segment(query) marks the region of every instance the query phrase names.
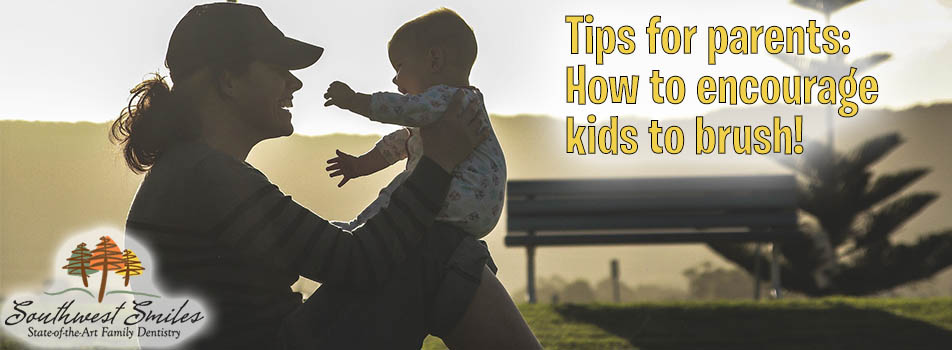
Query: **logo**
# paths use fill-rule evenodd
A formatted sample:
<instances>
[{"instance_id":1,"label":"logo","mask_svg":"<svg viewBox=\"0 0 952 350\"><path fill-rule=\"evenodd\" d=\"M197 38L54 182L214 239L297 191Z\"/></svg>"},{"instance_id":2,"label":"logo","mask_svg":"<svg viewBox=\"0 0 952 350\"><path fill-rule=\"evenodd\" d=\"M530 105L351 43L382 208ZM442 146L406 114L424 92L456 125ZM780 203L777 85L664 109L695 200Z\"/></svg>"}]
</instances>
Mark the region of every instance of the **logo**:
<instances>
[{"instance_id":1,"label":"logo","mask_svg":"<svg viewBox=\"0 0 952 350\"><path fill-rule=\"evenodd\" d=\"M132 250L128 249L120 252L116 243L108 236L102 236L99 243L92 252L86 247L86 243L79 243L67 259L69 263L61 268L68 270L68 275L81 276L84 287L88 287L89 276L99 271L103 271L99 289L98 302L102 302L106 288L108 271L113 271L117 274L122 275L124 280L124 286L128 286L130 277L142 274L145 269L139 259ZM84 289L73 288L51 294L54 295L77 289L93 295ZM118 290L109 293L125 293L125 291ZM131 294L137 293L127 292Z\"/></svg>"},{"instance_id":2,"label":"logo","mask_svg":"<svg viewBox=\"0 0 952 350\"><path fill-rule=\"evenodd\" d=\"M153 261L148 248L131 238L122 236L117 230L100 229L72 236L61 244L54 255L56 260L51 274L52 280L43 291L15 293L3 300L2 312L3 332L27 344L54 347L129 347L140 346L155 347L174 346L199 333L211 317L197 298L181 295L164 295L150 274Z\"/></svg>"}]
</instances>

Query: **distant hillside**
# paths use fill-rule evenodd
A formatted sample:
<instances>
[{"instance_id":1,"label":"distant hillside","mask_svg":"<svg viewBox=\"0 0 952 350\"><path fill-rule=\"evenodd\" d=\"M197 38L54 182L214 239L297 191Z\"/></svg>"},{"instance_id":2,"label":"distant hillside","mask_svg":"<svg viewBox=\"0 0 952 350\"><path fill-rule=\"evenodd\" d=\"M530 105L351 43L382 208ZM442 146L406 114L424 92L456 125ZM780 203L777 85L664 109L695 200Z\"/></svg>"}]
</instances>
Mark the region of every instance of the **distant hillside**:
<instances>
[{"instance_id":1,"label":"distant hillside","mask_svg":"<svg viewBox=\"0 0 952 350\"><path fill-rule=\"evenodd\" d=\"M104 225L121 227L140 179L123 166L117 148L107 141L107 124L0 121L0 271L0 295L15 287L35 286L43 282L51 257L50 245L72 232ZM603 156L582 156L565 153L565 119L537 116L493 117L494 126L506 153L510 178L587 178L645 176L696 176L716 174L755 174L784 173L788 171L762 156L695 156L693 143L688 143L681 155L654 155L649 151L646 130L648 118L624 117L621 122L639 127L639 151L636 155ZM901 231L900 239L912 239L916 234L952 226L952 163L947 153L952 149L952 139L947 134L952 128L952 103L897 110L867 110L852 119L837 119L837 145L842 149L851 147L871 136L898 130L907 142L877 166L877 173L915 166L930 166L934 171L910 189L916 191L934 191L943 195ZM382 173L350 182L340 190L323 169L336 148L351 153L364 153L376 140L376 136L332 135L313 137L294 135L287 138L263 142L248 159L284 191L309 208L329 219L347 219L358 213L401 168L403 163ZM622 278L632 285L647 283L683 287L685 283L680 271L706 260L720 260L701 245L668 246L544 248L537 253L539 276L558 274L570 280L582 277L595 281L605 278L609 259L620 258ZM525 283L524 250L504 248L505 216L487 240L500 269L500 277L510 290L521 289ZM768 123L770 115L781 109L775 107L715 111L705 116L708 123ZM799 111L807 116L805 128L810 134L825 135L823 116L816 109ZM693 117L662 121L666 126L676 123L690 133L694 128ZM780 116L791 121L794 110Z\"/></svg>"}]
</instances>

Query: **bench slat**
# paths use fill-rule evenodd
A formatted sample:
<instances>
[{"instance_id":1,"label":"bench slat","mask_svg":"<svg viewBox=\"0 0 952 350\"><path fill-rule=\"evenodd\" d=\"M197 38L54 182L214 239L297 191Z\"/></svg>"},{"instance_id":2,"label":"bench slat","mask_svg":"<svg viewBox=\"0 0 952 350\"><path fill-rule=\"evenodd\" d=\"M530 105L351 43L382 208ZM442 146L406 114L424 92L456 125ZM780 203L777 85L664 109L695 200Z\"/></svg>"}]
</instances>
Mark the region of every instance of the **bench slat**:
<instances>
[{"instance_id":1,"label":"bench slat","mask_svg":"<svg viewBox=\"0 0 952 350\"><path fill-rule=\"evenodd\" d=\"M796 206L796 193L792 191L777 191L760 193L737 193L717 195L677 196L641 196L634 198L578 199L560 198L556 199L510 200L506 209L510 216L533 215L575 214L596 212L607 213L625 213L678 210L700 210L745 209L788 208Z\"/></svg>"},{"instance_id":2,"label":"bench slat","mask_svg":"<svg viewBox=\"0 0 952 350\"><path fill-rule=\"evenodd\" d=\"M636 214L624 216L612 215L570 215L534 216L509 216L508 221L508 230L513 231L540 230L624 229L641 228L675 228L682 227L687 228L736 227L740 226L763 227L796 226L796 216L794 210L781 210L770 212L747 212L733 214L720 212L698 213L677 213L669 215Z\"/></svg>"},{"instance_id":3,"label":"bench slat","mask_svg":"<svg viewBox=\"0 0 952 350\"><path fill-rule=\"evenodd\" d=\"M600 179L570 180L514 180L508 182L508 193L509 197L528 196L550 196L612 194L655 192L684 192L744 190L742 191L763 190L792 189L796 186L795 178L788 175L769 175L765 176L744 176L692 177L654 178Z\"/></svg>"},{"instance_id":4,"label":"bench slat","mask_svg":"<svg viewBox=\"0 0 952 350\"><path fill-rule=\"evenodd\" d=\"M608 234L555 234L530 236L524 235L507 235L505 239L505 246L526 246L530 245L539 246L594 245L665 243L696 243L719 242L772 242L793 239L801 236L798 232L789 230L779 231L749 232L745 231L731 232L682 232L648 233Z\"/></svg>"}]
</instances>

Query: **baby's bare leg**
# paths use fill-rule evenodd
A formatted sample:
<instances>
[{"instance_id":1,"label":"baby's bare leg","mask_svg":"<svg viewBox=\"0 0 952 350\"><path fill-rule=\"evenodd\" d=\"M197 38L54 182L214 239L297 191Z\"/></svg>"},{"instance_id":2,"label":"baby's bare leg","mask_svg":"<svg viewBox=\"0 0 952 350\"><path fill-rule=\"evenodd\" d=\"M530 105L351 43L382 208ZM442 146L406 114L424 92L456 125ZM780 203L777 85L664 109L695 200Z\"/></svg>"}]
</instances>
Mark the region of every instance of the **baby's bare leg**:
<instances>
[{"instance_id":1,"label":"baby's bare leg","mask_svg":"<svg viewBox=\"0 0 952 350\"><path fill-rule=\"evenodd\" d=\"M481 282L471 302L459 323L442 341L452 350L465 349L542 349L542 347L519 312L508 293L496 277L487 267L482 274Z\"/></svg>"}]
</instances>

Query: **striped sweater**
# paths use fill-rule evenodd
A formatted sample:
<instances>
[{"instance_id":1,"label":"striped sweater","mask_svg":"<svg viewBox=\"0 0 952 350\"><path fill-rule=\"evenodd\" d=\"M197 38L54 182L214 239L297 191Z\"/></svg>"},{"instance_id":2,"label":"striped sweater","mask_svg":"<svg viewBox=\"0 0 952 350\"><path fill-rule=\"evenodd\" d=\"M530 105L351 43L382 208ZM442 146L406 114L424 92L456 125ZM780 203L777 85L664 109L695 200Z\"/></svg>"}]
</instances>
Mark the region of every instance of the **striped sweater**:
<instances>
[{"instance_id":1,"label":"striped sweater","mask_svg":"<svg viewBox=\"0 0 952 350\"><path fill-rule=\"evenodd\" d=\"M244 345L273 342L282 318L301 304L301 295L291 291L290 286L300 275L327 284L357 290L369 290L386 282L392 267L414 252L431 226L449 187L451 176L429 159L424 158L407 181L395 192L390 205L353 233L341 230L285 195L256 168L198 142L185 142L167 150L148 173L139 188L128 215L126 232L139 239L150 248L155 259L155 272L166 289L199 295L211 307L214 330L206 335Z\"/></svg>"}]
</instances>

